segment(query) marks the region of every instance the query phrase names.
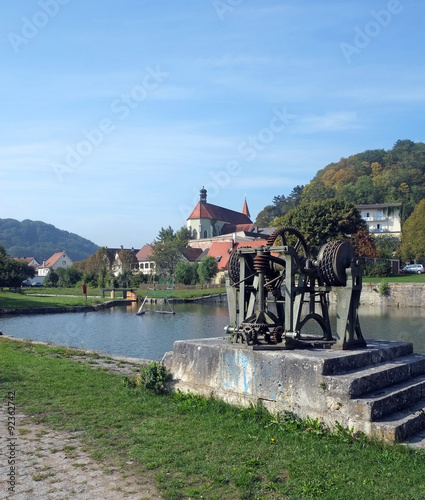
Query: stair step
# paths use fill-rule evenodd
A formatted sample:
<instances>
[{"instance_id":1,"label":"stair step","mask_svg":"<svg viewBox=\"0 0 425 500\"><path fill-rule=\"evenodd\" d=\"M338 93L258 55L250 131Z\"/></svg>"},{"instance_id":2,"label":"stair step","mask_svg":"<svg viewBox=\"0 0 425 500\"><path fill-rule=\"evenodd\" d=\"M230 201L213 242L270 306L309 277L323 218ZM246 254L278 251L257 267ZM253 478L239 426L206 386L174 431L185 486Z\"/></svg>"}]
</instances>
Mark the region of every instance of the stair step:
<instances>
[{"instance_id":1,"label":"stair step","mask_svg":"<svg viewBox=\"0 0 425 500\"><path fill-rule=\"evenodd\" d=\"M412 448L421 449L425 449L425 428L422 428L422 429L408 437L403 444L404 444Z\"/></svg>"},{"instance_id":2,"label":"stair step","mask_svg":"<svg viewBox=\"0 0 425 500\"><path fill-rule=\"evenodd\" d=\"M358 398L366 394L401 382L408 379L425 373L425 355L415 354L411 354L396 359L346 372L335 375L323 377L326 388L329 393L341 396L345 396L351 399Z\"/></svg>"},{"instance_id":3,"label":"stair step","mask_svg":"<svg viewBox=\"0 0 425 500\"><path fill-rule=\"evenodd\" d=\"M390 414L376 422L372 422L371 429L373 436L379 439L394 441L406 441L410 442L413 436L417 436L415 441L420 441L425 438L425 400L421 400L407 408Z\"/></svg>"},{"instance_id":4,"label":"stair step","mask_svg":"<svg viewBox=\"0 0 425 500\"><path fill-rule=\"evenodd\" d=\"M388 361L405 356L407 356L413 353L413 344L406 342L381 341L368 340L366 348L350 351L341 351L339 356L335 350L333 356L325 359L322 372L324 376L335 375Z\"/></svg>"},{"instance_id":5,"label":"stair step","mask_svg":"<svg viewBox=\"0 0 425 500\"><path fill-rule=\"evenodd\" d=\"M425 374L424 374L402 382L390 387L386 387L370 393L363 397L350 400L349 404L353 417L369 421L376 421L394 412L407 408L425 397Z\"/></svg>"}]
</instances>

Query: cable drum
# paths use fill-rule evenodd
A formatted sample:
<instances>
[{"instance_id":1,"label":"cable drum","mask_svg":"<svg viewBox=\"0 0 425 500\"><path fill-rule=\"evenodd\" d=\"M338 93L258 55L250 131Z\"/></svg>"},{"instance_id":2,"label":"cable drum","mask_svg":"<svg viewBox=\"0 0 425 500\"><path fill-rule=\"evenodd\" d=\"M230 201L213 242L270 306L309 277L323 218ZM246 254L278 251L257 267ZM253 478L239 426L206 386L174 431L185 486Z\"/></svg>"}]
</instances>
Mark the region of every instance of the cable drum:
<instances>
[{"instance_id":1,"label":"cable drum","mask_svg":"<svg viewBox=\"0 0 425 500\"><path fill-rule=\"evenodd\" d=\"M349 243L338 241L331 241L321 247L317 260L319 262L318 275L328 286L346 286L347 277L346 270L350 265L351 261L355 258L355 253L353 248Z\"/></svg>"},{"instance_id":2,"label":"cable drum","mask_svg":"<svg viewBox=\"0 0 425 500\"><path fill-rule=\"evenodd\" d=\"M228 261L227 268L229 275L230 281L232 285L239 283L240 279L240 255L235 248L231 253ZM252 256L246 253L244 257L246 260L247 272L247 276L253 275L253 267ZM251 284L253 280L252 276L247 282ZM238 247L241 248L250 248L248 247Z\"/></svg>"}]
</instances>

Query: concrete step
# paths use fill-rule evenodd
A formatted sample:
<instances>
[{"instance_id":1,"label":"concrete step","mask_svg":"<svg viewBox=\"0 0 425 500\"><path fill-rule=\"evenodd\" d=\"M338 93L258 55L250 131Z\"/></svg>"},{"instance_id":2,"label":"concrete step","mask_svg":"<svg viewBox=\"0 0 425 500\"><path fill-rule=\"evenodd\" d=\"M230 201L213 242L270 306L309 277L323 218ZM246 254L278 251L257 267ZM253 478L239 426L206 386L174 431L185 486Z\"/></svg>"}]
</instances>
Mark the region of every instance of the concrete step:
<instances>
[{"instance_id":1,"label":"concrete step","mask_svg":"<svg viewBox=\"0 0 425 500\"><path fill-rule=\"evenodd\" d=\"M425 449L425 427L423 428L417 432L411 435L406 439L404 440L403 444L404 444L412 448L419 449Z\"/></svg>"},{"instance_id":2,"label":"concrete step","mask_svg":"<svg viewBox=\"0 0 425 500\"><path fill-rule=\"evenodd\" d=\"M371 434L378 439L401 442L404 441L408 443L412 442L419 442L425 439L425 400L423 399L405 409L390 414L377 421L371 423Z\"/></svg>"},{"instance_id":3,"label":"concrete step","mask_svg":"<svg viewBox=\"0 0 425 500\"><path fill-rule=\"evenodd\" d=\"M350 400L348 404L351 413L355 418L367 421L376 421L390 414L407 408L425 398L425 374L423 374L404 381L400 383L374 391L360 398Z\"/></svg>"},{"instance_id":4,"label":"concrete step","mask_svg":"<svg viewBox=\"0 0 425 500\"><path fill-rule=\"evenodd\" d=\"M380 341L367 340L367 347L363 349L350 351L339 351L341 352L332 351L331 355L326 357L323 364L322 373L324 376L335 375L369 366L378 364L409 355L413 353L413 344L405 342Z\"/></svg>"},{"instance_id":5,"label":"concrete step","mask_svg":"<svg viewBox=\"0 0 425 500\"><path fill-rule=\"evenodd\" d=\"M322 377L328 392L340 398L344 396L351 399L358 398L366 394L401 382L425 373L425 355L417 354L412 354L373 365L362 367L358 369L330 376Z\"/></svg>"}]
</instances>

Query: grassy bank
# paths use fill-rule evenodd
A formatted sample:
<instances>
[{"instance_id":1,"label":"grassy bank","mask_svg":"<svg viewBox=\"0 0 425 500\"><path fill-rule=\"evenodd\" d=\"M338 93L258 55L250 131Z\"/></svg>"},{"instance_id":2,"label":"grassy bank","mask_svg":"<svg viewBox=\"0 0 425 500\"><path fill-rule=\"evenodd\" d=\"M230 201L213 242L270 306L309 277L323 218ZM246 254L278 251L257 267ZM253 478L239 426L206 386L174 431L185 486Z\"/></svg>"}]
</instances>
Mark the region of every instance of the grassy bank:
<instances>
[{"instance_id":1,"label":"grassy bank","mask_svg":"<svg viewBox=\"0 0 425 500\"><path fill-rule=\"evenodd\" d=\"M69 359L70 350L10 340L0 337L0 397L4 405L8 391L15 391L15 403L19 409L51 427L83 432L82 439L91 453L101 461L121 464L127 473L130 465L141 475L151 473L166 499L274 499L281 498L298 499L309 498L332 499L402 499L425 498L425 453L400 446L391 446L354 439L350 434L341 430L337 435L331 435L313 421L301 422L291 415L276 420L260 408L241 410L217 401L197 397L167 394L158 395L126 383L122 375L109 373Z\"/></svg>"},{"instance_id":2,"label":"grassy bank","mask_svg":"<svg viewBox=\"0 0 425 500\"><path fill-rule=\"evenodd\" d=\"M190 299L203 298L201 297L227 293L224 285L222 288L200 289L189 290L181 289L177 289L173 291L172 298L186 300Z\"/></svg>"},{"instance_id":3,"label":"grassy bank","mask_svg":"<svg viewBox=\"0 0 425 500\"><path fill-rule=\"evenodd\" d=\"M110 299L110 294L105 292L105 298L101 298L101 294L100 289L88 288L88 296L87 301L79 288L43 288L23 288L21 293L17 293L6 291L0 291L0 308L14 308L63 307L85 305L95 305ZM182 289L174 290L173 294L169 297L181 300L189 300L199 298L216 294L225 293L225 287L221 288L201 289L192 289L188 290ZM141 300L146 296L146 290L140 290L138 294ZM119 291L116 295L117 300L123 297ZM154 297L153 291L149 296Z\"/></svg>"},{"instance_id":4,"label":"grassy bank","mask_svg":"<svg viewBox=\"0 0 425 500\"><path fill-rule=\"evenodd\" d=\"M67 288L51 287L30 287L28 288L23 288L23 293L27 295L64 295L79 296L83 297L82 287L71 287ZM102 293L99 288L87 287L87 296L98 297L102 295Z\"/></svg>"},{"instance_id":5,"label":"grassy bank","mask_svg":"<svg viewBox=\"0 0 425 500\"><path fill-rule=\"evenodd\" d=\"M54 295L40 296L24 293L23 294L4 291L0 291L0 308L8 309L23 308L59 307L66 307L90 305L95 305L107 300L96 297L89 297L85 300L84 296L71 297L63 295Z\"/></svg>"},{"instance_id":6,"label":"grassy bank","mask_svg":"<svg viewBox=\"0 0 425 500\"><path fill-rule=\"evenodd\" d=\"M397 275L392 275L388 277L371 277L363 278L363 282L368 282L377 283L381 282L392 283L425 283L425 274L395 274Z\"/></svg>"}]
</instances>

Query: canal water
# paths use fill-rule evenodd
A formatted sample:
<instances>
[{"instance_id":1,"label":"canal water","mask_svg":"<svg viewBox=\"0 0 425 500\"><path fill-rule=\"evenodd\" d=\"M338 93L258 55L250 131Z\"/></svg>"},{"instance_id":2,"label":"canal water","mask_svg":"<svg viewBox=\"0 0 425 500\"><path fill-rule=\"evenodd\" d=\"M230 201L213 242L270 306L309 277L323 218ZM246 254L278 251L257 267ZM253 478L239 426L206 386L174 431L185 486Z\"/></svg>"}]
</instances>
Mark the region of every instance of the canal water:
<instances>
[{"instance_id":1,"label":"canal water","mask_svg":"<svg viewBox=\"0 0 425 500\"><path fill-rule=\"evenodd\" d=\"M174 305L175 315L149 312L141 316L136 316L137 306L117 307L97 312L17 316L0 316L0 330L6 335L67 346L100 351L107 354L160 360L165 352L172 350L174 341L179 340L224 336L224 328L228 323L228 312L226 303L202 303L186 303ZM415 353L425 353L425 308L407 308L401 309L385 307L381 308L366 306L360 306L359 312L361 328L366 339L396 340L413 342ZM334 313L331 309L331 318L335 326L336 321Z\"/></svg>"}]
</instances>

